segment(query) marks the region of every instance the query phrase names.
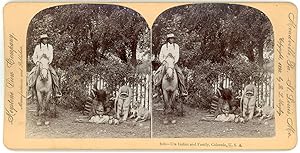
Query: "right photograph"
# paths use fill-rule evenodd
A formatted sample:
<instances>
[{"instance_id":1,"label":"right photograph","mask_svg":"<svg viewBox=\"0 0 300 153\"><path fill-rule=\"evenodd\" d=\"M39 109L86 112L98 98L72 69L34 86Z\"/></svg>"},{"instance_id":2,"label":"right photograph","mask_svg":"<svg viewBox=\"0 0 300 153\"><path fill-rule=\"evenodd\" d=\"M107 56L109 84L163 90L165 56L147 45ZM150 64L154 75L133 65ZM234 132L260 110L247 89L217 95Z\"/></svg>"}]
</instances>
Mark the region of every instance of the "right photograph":
<instances>
[{"instance_id":1,"label":"right photograph","mask_svg":"<svg viewBox=\"0 0 300 153\"><path fill-rule=\"evenodd\" d=\"M170 8L159 15L152 26L152 71L153 75L152 102L152 138L198 138L202 137L223 138L271 137L275 136L274 93L273 74L274 68L274 35L271 22L263 12L254 8L242 5L213 3L205 4L191 4Z\"/></svg>"}]
</instances>

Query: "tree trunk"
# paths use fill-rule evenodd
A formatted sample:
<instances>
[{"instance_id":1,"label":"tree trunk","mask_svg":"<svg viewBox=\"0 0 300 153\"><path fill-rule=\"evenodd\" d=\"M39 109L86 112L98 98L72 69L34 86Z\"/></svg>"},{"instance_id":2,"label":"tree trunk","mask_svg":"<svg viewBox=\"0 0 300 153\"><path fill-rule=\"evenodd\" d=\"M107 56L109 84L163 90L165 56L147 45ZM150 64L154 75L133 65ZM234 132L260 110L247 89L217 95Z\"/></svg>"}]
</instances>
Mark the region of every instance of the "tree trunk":
<instances>
[{"instance_id":1,"label":"tree trunk","mask_svg":"<svg viewBox=\"0 0 300 153\"><path fill-rule=\"evenodd\" d=\"M138 41L137 42L137 37L134 39L133 40L131 44L131 48L130 49L132 53L131 62L131 64L135 67L137 63L136 54L137 45Z\"/></svg>"},{"instance_id":2,"label":"tree trunk","mask_svg":"<svg viewBox=\"0 0 300 153\"><path fill-rule=\"evenodd\" d=\"M258 62L259 66L261 66L262 68L263 64L263 54L264 44L263 43L259 43L258 46ZM261 42L263 42L262 40Z\"/></svg>"},{"instance_id":3,"label":"tree trunk","mask_svg":"<svg viewBox=\"0 0 300 153\"><path fill-rule=\"evenodd\" d=\"M118 57L125 63L129 62L128 61L127 59L125 47L121 47L117 52L118 53Z\"/></svg>"},{"instance_id":4,"label":"tree trunk","mask_svg":"<svg viewBox=\"0 0 300 153\"><path fill-rule=\"evenodd\" d=\"M250 48L247 52L247 56L250 62L254 62L255 60L254 53L253 48L254 50L254 47L250 47Z\"/></svg>"}]
</instances>

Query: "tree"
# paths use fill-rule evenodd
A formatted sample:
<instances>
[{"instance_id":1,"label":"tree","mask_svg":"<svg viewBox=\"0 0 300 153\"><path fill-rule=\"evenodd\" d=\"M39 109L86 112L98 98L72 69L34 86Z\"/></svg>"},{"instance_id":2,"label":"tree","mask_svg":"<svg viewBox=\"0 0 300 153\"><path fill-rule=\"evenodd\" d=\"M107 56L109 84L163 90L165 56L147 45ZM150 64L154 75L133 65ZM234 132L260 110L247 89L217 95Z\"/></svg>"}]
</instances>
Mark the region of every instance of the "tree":
<instances>
[{"instance_id":1,"label":"tree","mask_svg":"<svg viewBox=\"0 0 300 153\"><path fill-rule=\"evenodd\" d=\"M49 35L51 44L54 48L54 59L52 65L56 70L61 69L62 81L63 101L65 106L72 106L81 110L82 103L87 95L87 87L91 82L94 76L100 76L108 83L107 88L109 92L115 91L120 81L126 78L132 82L139 82L139 78L135 74L138 64L146 62L150 60L145 57L151 53L150 48L150 30L144 18L138 13L131 9L116 5L76 4L70 5L62 5L44 9L33 17L29 25L27 35L27 55L29 59L32 56L34 47L38 44L39 36L45 33ZM28 62L27 67L29 71L33 66L33 62ZM138 57L141 53L144 56Z\"/></svg>"},{"instance_id":2,"label":"tree","mask_svg":"<svg viewBox=\"0 0 300 153\"><path fill-rule=\"evenodd\" d=\"M161 46L166 42L166 35L169 33L174 33L176 37L176 42L180 47L180 53L179 66L187 70L189 99L188 103L201 107L207 107L209 103L210 98L213 94L213 84L219 81L218 78L222 75L229 77L232 82L233 89L235 92L242 89L242 84L249 80L250 76L255 79L256 82L260 83L264 81L262 75L262 68L266 61L263 56L264 51L273 52L273 31L271 23L267 17L260 11L254 8L240 5L230 4L206 4L191 4L174 7L165 11L157 17L152 27L152 51L155 56L159 55ZM153 65L156 66L157 64L154 60Z\"/></svg>"},{"instance_id":3,"label":"tree","mask_svg":"<svg viewBox=\"0 0 300 153\"><path fill-rule=\"evenodd\" d=\"M185 5L172 8L162 13L156 20L152 28L153 30L153 52L156 56L160 53L160 48L165 41L166 34L173 33L177 36L177 42L181 48L181 57L180 62L181 64L190 68L198 61L202 59L212 60L212 62L223 63L229 58L233 57L235 52L246 55L251 62L258 62L262 67L263 61L264 42L269 41L270 37L273 33L272 30L272 26L268 18L263 13L256 9L247 6L222 4L192 4L190 5Z\"/></svg>"}]
</instances>

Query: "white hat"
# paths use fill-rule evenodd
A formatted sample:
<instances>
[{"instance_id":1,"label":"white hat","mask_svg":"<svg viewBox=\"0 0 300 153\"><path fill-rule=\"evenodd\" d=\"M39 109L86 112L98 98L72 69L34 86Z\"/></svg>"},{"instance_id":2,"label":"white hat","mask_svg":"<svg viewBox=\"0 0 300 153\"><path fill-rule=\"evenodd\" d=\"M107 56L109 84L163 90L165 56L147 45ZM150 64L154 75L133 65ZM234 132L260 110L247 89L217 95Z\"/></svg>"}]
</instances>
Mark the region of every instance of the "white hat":
<instances>
[{"instance_id":1,"label":"white hat","mask_svg":"<svg viewBox=\"0 0 300 153\"><path fill-rule=\"evenodd\" d=\"M175 35L172 33L168 34L167 33L167 38L175 38Z\"/></svg>"},{"instance_id":2,"label":"white hat","mask_svg":"<svg viewBox=\"0 0 300 153\"><path fill-rule=\"evenodd\" d=\"M41 36L40 34L40 39L49 38L47 34L42 34Z\"/></svg>"}]
</instances>

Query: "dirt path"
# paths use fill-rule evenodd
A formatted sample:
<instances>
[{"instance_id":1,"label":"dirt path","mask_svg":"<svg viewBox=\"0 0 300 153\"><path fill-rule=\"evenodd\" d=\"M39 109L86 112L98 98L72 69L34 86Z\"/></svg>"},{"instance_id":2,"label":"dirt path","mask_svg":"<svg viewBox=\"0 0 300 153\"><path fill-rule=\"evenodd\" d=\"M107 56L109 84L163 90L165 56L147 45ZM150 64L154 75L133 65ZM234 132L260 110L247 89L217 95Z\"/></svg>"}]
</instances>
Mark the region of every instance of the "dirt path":
<instances>
[{"instance_id":1,"label":"dirt path","mask_svg":"<svg viewBox=\"0 0 300 153\"><path fill-rule=\"evenodd\" d=\"M177 123L172 125L173 124L166 125L162 124L163 122L163 117L162 112L156 109L161 109L162 105L158 105L152 109L154 110L153 114L153 137L161 137L184 138L188 138L211 137L270 137L275 136L275 125L274 120L266 121L262 123L255 119L246 123L237 123L227 122L223 123L221 122L217 122L199 121L207 112L198 110L187 107L184 108L185 112L184 117L177 117Z\"/></svg>"},{"instance_id":2,"label":"dirt path","mask_svg":"<svg viewBox=\"0 0 300 153\"><path fill-rule=\"evenodd\" d=\"M74 120L80 116L80 113L72 110L67 110L60 108L58 108L59 115L58 118L50 118L50 126L36 126L36 118L34 115L35 111L35 104L30 104L27 106L26 123L26 138L145 138L150 137L150 121L145 122L141 123L133 124L132 120L129 120L128 123L123 123L119 125L100 124L86 123L75 123Z\"/></svg>"}]
</instances>

